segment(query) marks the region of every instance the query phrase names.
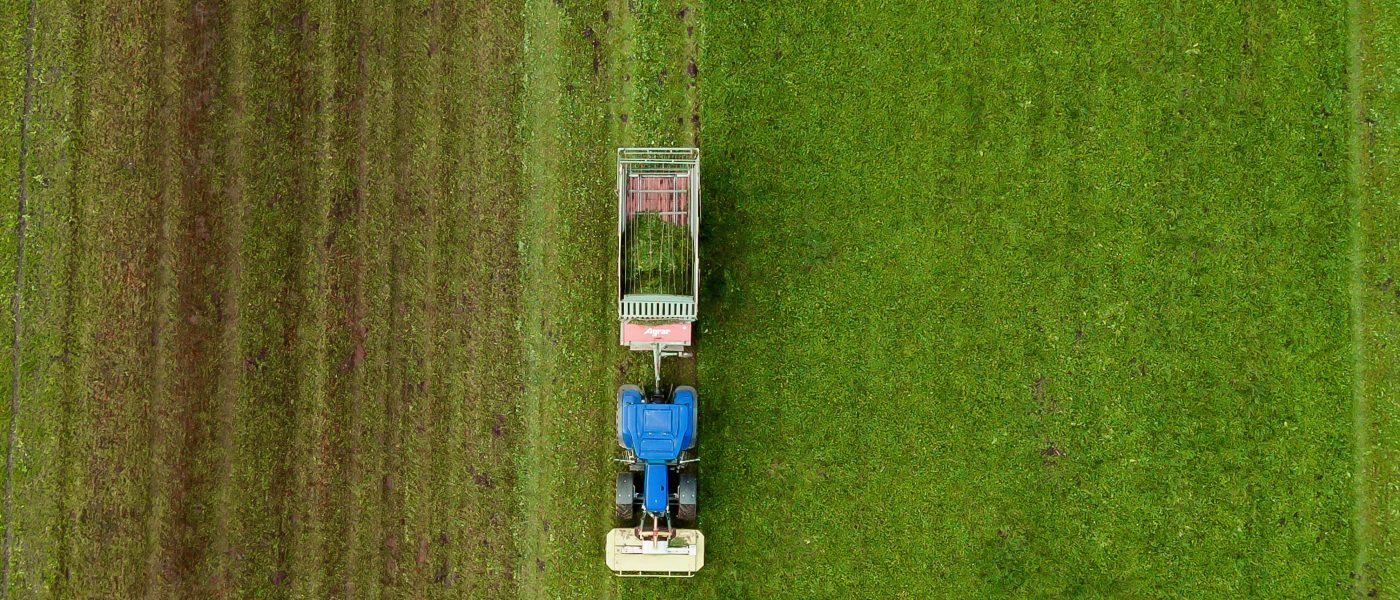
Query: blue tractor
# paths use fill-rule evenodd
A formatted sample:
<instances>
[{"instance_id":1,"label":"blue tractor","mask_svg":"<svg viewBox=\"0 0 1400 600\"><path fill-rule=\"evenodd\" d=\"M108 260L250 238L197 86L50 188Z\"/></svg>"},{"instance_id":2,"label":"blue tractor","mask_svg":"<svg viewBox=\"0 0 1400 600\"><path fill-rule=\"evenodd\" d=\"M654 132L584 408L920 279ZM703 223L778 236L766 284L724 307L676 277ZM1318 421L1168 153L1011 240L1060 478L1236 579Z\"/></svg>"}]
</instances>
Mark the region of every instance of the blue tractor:
<instances>
[{"instance_id":1,"label":"blue tractor","mask_svg":"<svg viewBox=\"0 0 1400 600\"><path fill-rule=\"evenodd\" d=\"M606 564L619 576L690 577L704 565L704 536L694 525L697 514L697 481L693 466L697 432L698 397L693 386L662 387L661 358L690 356L699 296L699 234L700 212L699 151L695 148L619 148L617 168L617 297L620 343L633 351L651 351L655 381L649 394L636 385L624 385L617 391L617 441L625 451L627 470L617 475L615 491L615 516L627 526L610 529L606 543Z\"/></svg>"},{"instance_id":2,"label":"blue tractor","mask_svg":"<svg viewBox=\"0 0 1400 600\"><path fill-rule=\"evenodd\" d=\"M628 470L617 475L615 491L615 515L620 520L632 522L640 510L642 517L636 527L637 537L664 532L674 537L677 524L693 525L697 514L697 475L686 466L699 460L692 456L698 430L698 397L693 386L679 386L667 391L658 388L648 395L635 385L624 385L619 388L617 396L617 441L626 450Z\"/></svg>"}]
</instances>

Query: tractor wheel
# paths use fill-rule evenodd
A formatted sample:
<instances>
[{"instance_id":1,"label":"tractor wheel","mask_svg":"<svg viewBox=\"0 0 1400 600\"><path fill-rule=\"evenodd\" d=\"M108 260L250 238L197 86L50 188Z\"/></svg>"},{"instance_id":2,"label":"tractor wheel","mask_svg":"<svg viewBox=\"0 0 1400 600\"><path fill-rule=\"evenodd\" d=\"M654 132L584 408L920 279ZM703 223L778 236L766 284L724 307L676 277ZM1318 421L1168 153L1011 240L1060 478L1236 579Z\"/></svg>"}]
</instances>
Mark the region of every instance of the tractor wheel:
<instances>
[{"instance_id":1,"label":"tractor wheel","mask_svg":"<svg viewBox=\"0 0 1400 600\"><path fill-rule=\"evenodd\" d=\"M678 520L684 523L693 524L697 517L698 508L696 504L678 504L677 516Z\"/></svg>"},{"instance_id":2,"label":"tractor wheel","mask_svg":"<svg viewBox=\"0 0 1400 600\"><path fill-rule=\"evenodd\" d=\"M681 522L692 524L696 521L698 509L698 480L696 474L692 472L680 473L677 488L678 503L676 516Z\"/></svg>"},{"instance_id":3,"label":"tractor wheel","mask_svg":"<svg viewBox=\"0 0 1400 600\"><path fill-rule=\"evenodd\" d=\"M615 493L615 518L621 521L632 521L634 514L635 482L634 475L630 472L619 473L616 478Z\"/></svg>"}]
</instances>

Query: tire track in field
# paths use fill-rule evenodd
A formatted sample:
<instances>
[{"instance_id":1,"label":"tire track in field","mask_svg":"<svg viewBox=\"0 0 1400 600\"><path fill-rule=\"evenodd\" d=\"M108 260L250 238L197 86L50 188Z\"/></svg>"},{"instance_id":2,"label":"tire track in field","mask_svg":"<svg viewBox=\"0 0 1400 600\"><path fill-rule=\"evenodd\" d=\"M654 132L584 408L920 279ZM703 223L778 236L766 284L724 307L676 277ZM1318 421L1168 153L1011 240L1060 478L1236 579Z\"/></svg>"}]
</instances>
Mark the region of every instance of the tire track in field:
<instances>
[{"instance_id":1,"label":"tire track in field","mask_svg":"<svg viewBox=\"0 0 1400 600\"><path fill-rule=\"evenodd\" d=\"M262 591L281 597L318 597L324 595L321 532L326 494L320 458L325 425L324 365L323 256L324 220L329 202L324 181L325 87L322 41L332 25L315 1L251 3L239 25L245 41L237 55L247 64L237 74L247 80L241 87L246 116L241 121L247 163L240 176L246 183L246 209L239 214L242 262L247 265L237 274L241 311L238 388L235 455L236 543L231 549L237 565L235 577L239 596Z\"/></svg>"},{"instance_id":2,"label":"tire track in field","mask_svg":"<svg viewBox=\"0 0 1400 600\"><path fill-rule=\"evenodd\" d=\"M166 424L179 398L171 388L170 367L173 352L175 285L175 252L173 239L176 215L175 160L176 126L167 108L176 104L178 85L174 75L178 58L176 16L168 3L152 1L142 6L146 26L144 56L146 93L150 96L143 119L142 155L152 201L149 212L123 224L140 231L145 257L144 269L123 282L130 288L137 288L147 281L154 283L142 303L143 324L149 328L148 357L143 363L150 384L139 415L144 472L140 473L148 506L142 525L140 593L150 598L170 589L162 536L171 508L170 482L172 475L169 460L173 435ZM118 419L111 429L113 437L129 435ZM111 15L120 15L121 7L115 3L105 7ZM104 368L120 367L123 357L115 356ZM119 335L125 323L112 322L113 333ZM87 573L95 584L102 571ZM119 216L123 207L118 205L110 209Z\"/></svg>"},{"instance_id":3,"label":"tire track in field","mask_svg":"<svg viewBox=\"0 0 1400 600\"><path fill-rule=\"evenodd\" d=\"M380 215L386 220L388 268L382 275L388 280L387 315L387 337L385 341L385 372L380 391L384 404L380 446L383 450L381 503L380 578L386 594L394 594L401 586L406 541L403 536L406 528L404 513L406 504L403 444L403 425L406 396L416 393L406 381L404 358L406 351L402 333L412 321L406 318L404 259L405 245L400 236L405 230L402 218L410 216L403 203L411 200L404 190L410 150L405 144L410 95L406 88L403 56L408 50L405 21L411 7L401 4L393 6L391 45L388 56L391 96L387 165L389 181L387 210Z\"/></svg>"},{"instance_id":4,"label":"tire track in field","mask_svg":"<svg viewBox=\"0 0 1400 600\"><path fill-rule=\"evenodd\" d=\"M77 545L81 529L73 517L81 503L77 501L82 486L76 484L76 470L82 457L78 453L78 398L82 389L79 329L84 320L78 316L81 277L87 256L85 229L88 219L80 193L80 177L87 160L80 150L87 135L88 121L86 84L92 76L87 71L90 42L85 23L78 23L73 49L65 58L71 63L74 83L71 130L68 148L72 157L70 177L65 193L67 214L70 220L65 232L69 243L67 255L63 257L62 306L60 310L61 368L59 383L59 417L56 516L54 525L55 547L53 582L54 596L62 598L78 596L74 584L75 572L82 564L77 558ZM82 12L69 18L86 16Z\"/></svg>"},{"instance_id":5,"label":"tire track in field","mask_svg":"<svg viewBox=\"0 0 1400 600\"><path fill-rule=\"evenodd\" d=\"M28 178L29 124L33 92L33 38L36 25L36 0L29 0L23 46L25 55L23 94L20 120L18 170L18 200L17 213L15 286L11 299L11 315L13 323L13 336L11 342L11 396L9 409L4 488L4 529L3 552L0 556L0 585L4 588L3 597L9 598L10 553L13 541L13 473L16 431L20 404L21 374L22 306L24 283L24 258L28 195Z\"/></svg>"},{"instance_id":6,"label":"tire track in field","mask_svg":"<svg viewBox=\"0 0 1400 600\"><path fill-rule=\"evenodd\" d=\"M1347 83L1352 129L1348 137L1350 161L1349 184L1353 191L1350 204L1351 272L1349 286L1351 315L1351 342L1353 353L1352 401L1354 450L1356 457L1354 468L1354 537L1355 551L1352 571L1355 576L1354 589L1359 594L1364 594L1374 577L1369 562L1369 546L1371 542L1371 529L1375 519L1368 501L1369 490L1367 483L1372 471L1368 466L1371 450L1369 437L1370 417L1369 399L1366 392L1364 324L1362 278L1363 248L1361 217L1368 156L1360 136L1360 127L1365 114L1362 68L1365 50L1361 11L1365 0L1348 0L1346 8L1348 50Z\"/></svg>"},{"instance_id":7,"label":"tire track in field","mask_svg":"<svg viewBox=\"0 0 1400 600\"><path fill-rule=\"evenodd\" d=\"M169 521L161 535L160 589L178 597L225 598L229 593L226 528L229 506L221 500L228 481L229 417L236 393L238 238L241 201L236 174L228 169L236 155L229 145L230 94L231 13L228 7L198 2L175 14L175 59L178 87L177 134L173 146L178 150L175 212L169 240L178 249L173 258L174 318L171 329L171 418L166 460L169 467Z\"/></svg>"},{"instance_id":8,"label":"tire track in field","mask_svg":"<svg viewBox=\"0 0 1400 600\"><path fill-rule=\"evenodd\" d=\"M1393 247L1400 232L1400 214L1394 203L1396 184L1385 175L1392 172L1398 155L1394 127L1386 127L1385 116L1392 113L1400 94L1394 93L1395 32L1400 30L1400 13L1391 4L1357 0L1347 2L1347 99L1351 113L1348 139L1351 255L1350 296L1354 358L1353 373L1354 511L1353 521L1355 553L1353 590L1358 597L1386 597L1400 589L1400 561L1395 552L1397 526L1395 484L1400 475L1397 460L1397 376L1400 354L1392 340L1400 338L1400 298Z\"/></svg>"}]
</instances>

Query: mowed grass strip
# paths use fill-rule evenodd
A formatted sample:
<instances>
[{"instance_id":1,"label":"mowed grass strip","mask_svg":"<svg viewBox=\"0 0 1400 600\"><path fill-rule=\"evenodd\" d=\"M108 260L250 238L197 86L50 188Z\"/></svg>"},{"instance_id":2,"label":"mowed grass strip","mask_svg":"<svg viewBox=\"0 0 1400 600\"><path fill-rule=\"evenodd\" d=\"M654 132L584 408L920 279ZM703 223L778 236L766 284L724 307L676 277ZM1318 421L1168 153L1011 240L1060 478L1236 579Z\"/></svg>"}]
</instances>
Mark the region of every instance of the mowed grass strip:
<instances>
[{"instance_id":1,"label":"mowed grass strip","mask_svg":"<svg viewBox=\"0 0 1400 600\"><path fill-rule=\"evenodd\" d=\"M521 554L518 577L522 596L598 598L609 585L600 542L610 524L612 398L622 352L617 348L611 265L615 227L613 220L614 119L622 118L607 108L620 68L609 42L608 28L622 19L623 3L588 2L563 6L545 0L526 2L523 56L523 207L520 233L524 356L524 383L519 468L520 506L516 532Z\"/></svg>"},{"instance_id":2,"label":"mowed grass strip","mask_svg":"<svg viewBox=\"0 0 1400 600\"><path fill-rule=\"evenodd\" d=\"M343 2L255 3L209 9L152 2L133 5L81 1L43 4L44 79L36 155L32 296L37 302L23 365L33 412L21 412L19 510L13 591L91 597L317 597L509 595L515 557L503 509L512 503L511 408L519 386L514 268L516 211L509 200L520 160L509 137L517 98L518 17L491 5L378 7Z\"/></svg>"},{"instance_id":3,"label":"mowed grass strip","mask_svg":"<svg viewBox=\"0 0 1400 600\"><path fill-rule=\"evenodd\" d=\"M396 32L394 11L390 5L371 5L362 9L363 20L359 30L361 52L357 60L361 64L367 87L361 110L366 113L366 126L360 142L365 144L365 199L361 233L366 245L362 268L364 275L364 362L357 368L364 370L365 399L359 411L362 419L357 431L364 443L360 460L367 480L362 496L358 498L361 522L366 526L354 542L365 554L352 576L346 595L381 595L389 582L388 537L391 533L388 522L399 506L389 501L396 480L388 477L390 447L386 438L393 425L385 408L389 402L389 374L392 303L387 291L392 268L386 241L392 236L393 202L392 156L393 122L392 54Z\"/></svg>"},{"instance_id":4,"label":"mowed grass strip","mask_svg":"<svg viewBox=\"0 0 1400 600\"><path fill-rule=\"evenodd\" d=\"M168 39L166 16L155 3L72 2L66 5L71 12L71 53L65 62L73 72L74 99L69 148L72 172L62 213L69 247L52 249L62 260L64 294L61 318L47 325L61 328L63 339L58 410L62 448L58 463L60 513L53 529L59 546L49 580L58 595L135 597L152 589L159 559L160 524L169 504L152 493L164 478L156 475L159 431L154 424L160 402L168 397L161 367L167 356L169 324L164 314L170 298L170 274L164 230L171 186L167 173L175 124L164 109L171 103L171 84L161 49Z\"/></svg>"},{"instance_id":5,"label":"mowed grass strip","mask_svg":"<svg viewBox=\"0 0 1400 600\"><path fill-rule=\"evenodd\" d=\"M1355 179L1355 264L1354 295L1359 361L1357 377L1358 440L1359 538L1357 593L1388 597L1400 593L1400 495L1395 491L1400 483L1400 292L1397 244L1400 240L1400 180L1396 176L1400 163L1400 134L1393 117L1400 109L1400 94L1396 69L1400 62L1400 10L1392 4L1359 0L1349 4L1353 25L1351 80L1353 84L1352 160Z\"/></svg>"},{"instance_id":6,"label":"mowed grass strip","mask_svg":"<svg viewBox=\"0 0 1400 600\"><path fill-rule=\"evenodd\" d=\"M374 514L371 498L380 487L366 463L374 447L365 435L367 419L373 414L366 384L366 344L368 333L366 254L373 244L366 235L369 194L370 119L372 92L370 77L370 32L376 28L364 3L344 0L336 1L332 18L324 22L332 65L328 144L329 179L325 184L330 195L326 235L322 242L326 265L323 293L326 297L327 354L319 368L326 373L326 434L320 449L328 471L325 531L323 591L327 597L347 598L372 593L378 570L365 566L377 563L378 539L370 534L378 529L366 516Z\"/></svg>"},{"instance_id":7,"label":"mowed grass strip","mask_svg":"<svg viewBox=\"0 0 1400 600\"><path fill-rule=\"evenodd\" d=\"M438 199L434 183L438 123L432 112L436 105L433 64L441 58L433 46L436 13L427 2L398 3L394 16L394 32L390 63L392 73L389 159L391 183L385 250L388 254L388 358L384 396L386 402L385 475L389 514L385 521L386 581L395 594L422 595L426 581L426 551L431 535L426 528L431 492L426 469L432 441L425 428L434 407L428 389L435 358L431 335L437 314L428 296L435 285L433 231Z\"/></svg>"},{"instance_id":8,"label":"mowed grass strip","mask_svg":"<svg viewBox=\"0 0 1400 600\"><path fill-rule=\"evenodd\" d=\"M1351 422L1346 179L1345 26L1338 5L1219 6L902 4L877 10L833 1L800 7L707 5L703 56L708 290L702 322L701 388L706 399L702 516L711 553L697 596L832 595L856 588L871 596L1143 596L1337 595L1347 593L1352 565Z\"/></svg>"},{"instance_id":9,"label":"mowed grass strip","mask_svg":"<svg viewBox=\"0 0 1400 600\"><path fill-rule=\"evenodd\" d=\"M63 35L70 17L64 4L12 2L14 31L0 50L11 62L5 78L4 129L6 231L0 269L7 314L19 320L17 354L11 354L15 322L5 322L4 393L18 392L16 414L10 414L10 396L4 401L5 425L13 423L15 435L8 449L14 465L5 489L9 490L7 590L14 597L30 596L44 591L58 571L62 534L54 534L68 500L62 477L66 459L62 442L67 421L57 417L63 406L62 390L66 368L60 361L65 343L60 327L64 301L64 255L71 242L65 217L70 182L69 135L73 82L65 71L69 49ZM20 183L23 188L23 285L16 289L19 237ZM21 128L24 132L23 168L19 167ZM11 388L11 375L19 374L18 387ZM34 29L27 34L32 14ZM25 82L32 63L32 76Z\"/></svg>"},{"instance_id":10,"label":"mowed grass strip","mask_svg":"<svg viewBox=\"0 0 1400 600\"><path fill-rule=\"evenodd\" d=\"M685 91L692 80L684 69L687 29L696 17L690 4L666 2L596 2L561 6L548 1L527 3L524 19L523 162L524 206L520 231L525 390L522 403L519 472L520 513L516 533L522 557L517 574L522 595L533 597L612 597L618 586L605 567L602 542L612 523L610 502L616 452L613 419L615 387L623 382L642 383L650 379L649 358L629 355L617 345L615 308L615 148L624 145L684 146L691 140Z\"/></svg>"},{"instance_id":11,"label":"mowed grass strip","mask_svg":"<svg viewBox=\"0 0 1400 600\"><path fill-rule=\"evenodd\" d=\"M521 76L519 62L523 21L518 7L488 1L441 6L433 52L442 54L435 81L441 86L436 98L441 131L434 180L441 198L435 218L434 288L431 292L437 315L433 341L436 363L431 391L435 409L427 432L433 442L428 482L434 493L424 573L431 596L512 597L516 592L514 574L518 558L511 529L516 512L514 449L521 378L519 317L520 287L516 233L520 217L520 157L518 127Z\"/></svg>"}]
</instances>

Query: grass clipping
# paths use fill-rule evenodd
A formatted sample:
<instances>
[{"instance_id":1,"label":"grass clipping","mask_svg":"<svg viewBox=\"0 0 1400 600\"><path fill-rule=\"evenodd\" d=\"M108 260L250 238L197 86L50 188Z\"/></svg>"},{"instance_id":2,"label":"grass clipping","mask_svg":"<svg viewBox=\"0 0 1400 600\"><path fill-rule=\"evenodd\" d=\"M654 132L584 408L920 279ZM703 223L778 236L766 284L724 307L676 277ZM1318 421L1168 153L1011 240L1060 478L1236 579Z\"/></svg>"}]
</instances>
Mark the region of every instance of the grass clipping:
<instances>
[{"instance_id":1,"label":"grass clipping","mask_svg":"<svg viewBox=\"0 0 1400 600\"><path fill-rule=\"evenodd\" d=\"M691 250L691 242L688 230L685 225L665 221L657 212L638 212L628 228L625 245L627 254L626 269L627 284L625 288L628 294L687 294Z\"/></svg>"}]
</instances>

